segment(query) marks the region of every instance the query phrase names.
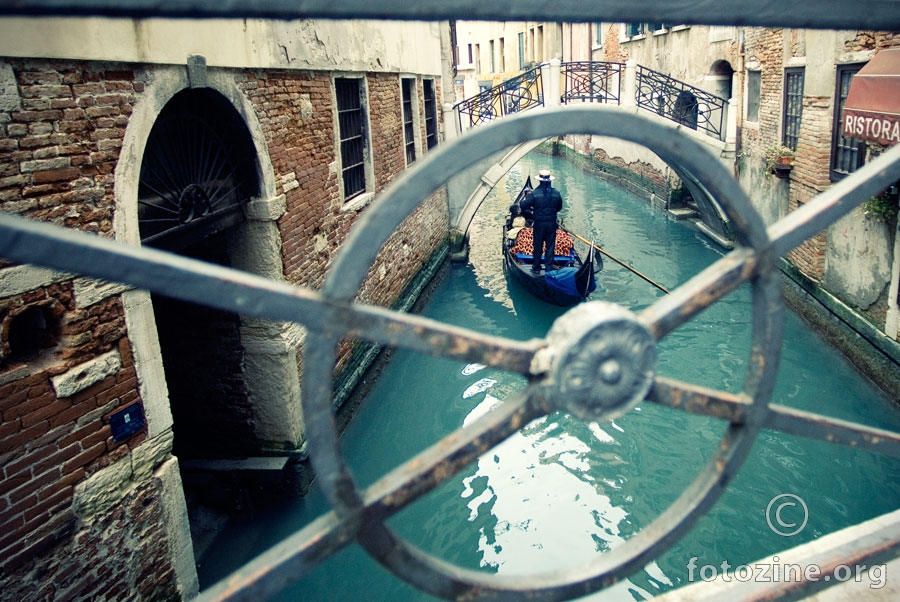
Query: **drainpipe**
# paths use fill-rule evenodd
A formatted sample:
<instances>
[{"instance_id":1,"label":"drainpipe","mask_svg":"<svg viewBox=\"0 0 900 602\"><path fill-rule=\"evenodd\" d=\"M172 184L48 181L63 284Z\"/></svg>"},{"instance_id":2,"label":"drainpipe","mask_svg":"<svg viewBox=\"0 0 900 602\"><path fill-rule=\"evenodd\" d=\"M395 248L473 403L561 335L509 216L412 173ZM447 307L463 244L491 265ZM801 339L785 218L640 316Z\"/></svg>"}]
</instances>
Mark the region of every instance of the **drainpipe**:
<instances>
[{"instance_id":1,"label":"drainpipe","mask_svg":"<svg viewBox=\"0 0 900 602\"><path fill-rule=\"evenodd\" d=\"M889 289L888 306L885 328L885 332L891 339L898 340L898 321L900 321L900 309L897 302L898 294L898 290L900 290L900 212L898 212L898 221L895 233L894 248L891 280Z\"/></svg>"}]
</instances>

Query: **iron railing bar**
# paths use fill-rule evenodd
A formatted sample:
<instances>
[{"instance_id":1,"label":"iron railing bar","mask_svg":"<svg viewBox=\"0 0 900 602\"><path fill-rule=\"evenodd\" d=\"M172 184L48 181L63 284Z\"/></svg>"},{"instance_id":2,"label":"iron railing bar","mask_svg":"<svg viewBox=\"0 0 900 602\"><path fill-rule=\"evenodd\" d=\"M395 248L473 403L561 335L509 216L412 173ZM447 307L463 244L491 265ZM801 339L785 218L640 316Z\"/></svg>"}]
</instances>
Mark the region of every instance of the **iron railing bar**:
<instances>
[{"instance_id":1,"label":"iron railing bar","mask_svg":"<svg viewBox=\"0 0 900 602\"><path fill-rule=\"evenodd\" d=\"M312 290L149 248L122 244L109 239L46 223L0 212L0 257L128 285L187 301L244 315L303 324L312 330L364 338L374 342L436 356L483 364L527 375L533 354L544 344L539 340L517 341L479 333L420 316L402 313L364 304L336 301Z\"/></svg>"},{"instance_id":2,"label":"iron railing bar","mask_svg":"<svg viewBox=\"0 0 900 602\"><path fill-rule=\"evenodd\" d=\"M229 575L203 591L195 598L193 602L257 602L270 598L308 574L322 562L354 541L361 525L359 515L338 519L333 510L322 515L254 558Z\"/></svg>"},{"instance_id":3,"label":"iron railing bar","mask_svg":"<svg viewBox=\"0 0 900 602\"><path fill-rule=\"evenodd\" d=\"M762 428L802 437L846 446L900 458L900 433L800 410L777 404L769 404L769 410L763 420ZM736 424L743 423L751 403L745 396L709 389L663 377L657 377L646 399L657 404L686 411L690 413L725 420Z\"/></svg>"},{"instance_id":4,"label":"iron railing bar","mask_svg":"<svg viewBox=\"0 0 900 602\"><path fill-rule=\"evenodd\" d=\"M176 17L209 18L213 17L299 19L304 18L419 20L465 19L470 21L611 22L646 22L649 14L658 22L693 24L760 26L819 29L857 29L889 30L900 29L900 4L894 0L861 0L851 3L841 0L819 0L815 2L794 4L786 11L781 3L769 0L662 2L658 0L597 0L587 3L582 0L558 0L549 4L544 0L522 0L512 3L501 0L459 0L449 3L444 0L419 0L413 4L405 0L382 0L378 3L359 0L255 0L251 2L209 2L205 0L19 0L0 2L0 14L39 14L148 17Z\"/></svg>"},{"instance_id":5,"label":"iron railing bar","mask_svg":"<svg viewBox=\"0 0 900 602\"><path fill-rule=\"evenodd\" d=\"M639 314L639 319L649 330L657 341L673 330L696 316L716 301L720 299L754 276L757 269L757 256L750 248L740 248L733 251L658 300Z\"/></svg>"},{"instance_id":6,"label":"iron railing bar","mask_svg":"<svg viewBox=\"0 0 900 602\"><path fill-rule=\"evenodd\" d=\"M752 402L744 395L734 394L698 386L665 377L657 376L646 400L667 407L684 410L689 413L725 420L734 424L739 424L744 422L747 410L751 407Z\"/></svg>"},{"instance_id":7,"label":"iron railing bar","mask_svg":"<svg viewBox=\"0 0 900 602\"><path fill-rule=\"evenodd\" d=\"M900 434L890 431L787 407L771 403L769 413L762 427L784 433L865 450L900 458Z\"/></svg>"},{"instance_id":8,"label":"iron railing bar","mask_svg":"<svg viewBox=\"0 0 900 602\"><path fill-rule=\"evenodd\" d=\"M896 145L840 181L832 185L809 202L786 216L767 229L777 255L783 255L806 240L810 239L848 213L855 207L900 180L900 145Z\"/></svg>"},{"instance_id":9,"label":"iron railing bar","mask_svg":"<svg viewBox=\"0 0 900 602\"><path fill-rule=\"evenodd\" d=\"M385 475L366 489L364 495L367 520L382 521L405 507L414 500L431 491L470 464L483 454L536 419L546 415L550 410L534 388L530 388L503 402L470 424L460 428Z\"/></svg>"}]
</instances>

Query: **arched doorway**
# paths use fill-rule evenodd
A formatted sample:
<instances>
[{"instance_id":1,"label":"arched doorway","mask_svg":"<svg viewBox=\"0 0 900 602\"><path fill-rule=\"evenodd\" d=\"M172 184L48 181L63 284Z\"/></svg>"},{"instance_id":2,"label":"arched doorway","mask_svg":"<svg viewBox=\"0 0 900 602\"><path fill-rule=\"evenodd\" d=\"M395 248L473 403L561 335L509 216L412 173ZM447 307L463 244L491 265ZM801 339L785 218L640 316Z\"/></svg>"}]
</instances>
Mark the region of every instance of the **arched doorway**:
<instances>
[{"instance_id":1,"label":"arched doorway","mask_svg":"<svg viewBox=\"0 0 900 602\"><path fill-rule=\"evenodd\" d=\"M247 221L249 201L260 193L256 151L244 122L229 101L213 89L186 89L174 95L160 112L151 129L142 158L138 191L138 221L141 243L219 265L232 266L229 239L233 230ZM174 453L183 460L195 458L223 458L250 455L258 447L254 433L253 410L242 368L245 361L240 316L155 295L151 296L174 424Z\"/></svg>"},{"instance_id":2,"label":"arched doorway","mask_svg":"<svg viewBox=\"0 0 900 602\"><path fill-rule=\"evenodd\" d=\"M732 86L734 70L729 61L720 59L715 61L710 67L710 71L706 78L711 87L707 88L714 94L727 100L732 98Z\"/></svg>"}]
</instances>

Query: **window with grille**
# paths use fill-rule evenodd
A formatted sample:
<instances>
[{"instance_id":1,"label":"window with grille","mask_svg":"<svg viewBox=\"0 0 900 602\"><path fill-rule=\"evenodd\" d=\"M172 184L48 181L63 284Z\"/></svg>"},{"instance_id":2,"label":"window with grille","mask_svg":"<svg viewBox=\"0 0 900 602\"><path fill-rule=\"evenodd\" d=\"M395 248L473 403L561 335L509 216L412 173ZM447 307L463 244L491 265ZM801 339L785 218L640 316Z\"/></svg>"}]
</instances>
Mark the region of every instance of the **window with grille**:
<instances>
[{"instance_id":1,"label":"window with grille","mask_svg":"<svg viewBox=\"0 0 900 602\"><path fill-rule=\"evenodd\" d=\"M429 79L423 80L424 103L426 142L426 148L430 149L437 145L438 141L438 130L435 89L433 80Z\"/></svg>"},{"instance_id":2,"label":"window with grille","mask_svg":"<svg viewBox=\"0 0 900 602\"><path fill-rule=\"evenodd\" d=\"M833 120L832 145L830 172L830 179L837 182L864 165L867 146L865 142L843 137L842 131L842 112L850 87L853 76L860 70L864 63L849 65L838 65L836 75L835 110Z\"/></svg>"},{"instance_id":3,"label":"window with grille","mask_svg":"<svg viewBox=\"0 0 900 602\"><path fill-rule=\"evenodd\" d=\"M361 79L336 78L335 82L340 136L340 148L345 201L363 192L366 188L365 175L365 117L361 94Z\"/></svg>"},{"instance_id":4,"label":"window with grille","mask_svg":"<svg viewBox=\"0 0 900 602\"><path fill-rule=\"evenodd\" d=\"M598 22L592 24L593 34L593 46L602 46L602 23Z\"/></svg>"},{"instance_id":5,"label":"window with grille","mask_svg":"<svg viewBox=\"0 0 900 602\"><path fill-rule=\"evenodd\" d=\"M404 131L404 136L406 159L407 165L411 164L416 161L413 110L413 99L415 95L415 88L416 80L411 78L404 78L402 81L402 104Z\"/></svg>"},{"instance_id":6,"label":"window with grille","mask_svg":"<svg viewBox=\"0 0 900 602\"><path fill-rule=\"evenodd\" d=\"M802 113L802 107L804 76L804 68L791 68L785 70L784 100L783 111L783 129L782 144L793 150L797 150Z\"/></svg>"}]
</instances>

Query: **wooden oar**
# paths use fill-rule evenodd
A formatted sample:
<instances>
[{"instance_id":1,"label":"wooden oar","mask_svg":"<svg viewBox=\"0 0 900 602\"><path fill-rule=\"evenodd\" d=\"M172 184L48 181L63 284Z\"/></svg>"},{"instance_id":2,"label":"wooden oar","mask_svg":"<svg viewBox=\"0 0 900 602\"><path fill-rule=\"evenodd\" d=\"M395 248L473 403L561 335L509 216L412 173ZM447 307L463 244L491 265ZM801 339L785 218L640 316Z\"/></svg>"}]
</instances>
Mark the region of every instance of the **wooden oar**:
<instances>
[{"instance_id":1,"label":"wooden oar","mask_svg":"<svg viewBox=\"0 0 900 602\"><path fill-rule=\"evenodd\" d=\"M570 234L579 240L591 246L599 252L611 259L662 291L667 294L671 292L664 287L646 276L627 264L610 254L606 251L583 237L563 227Z\"/></svg>"}]
</instances>

